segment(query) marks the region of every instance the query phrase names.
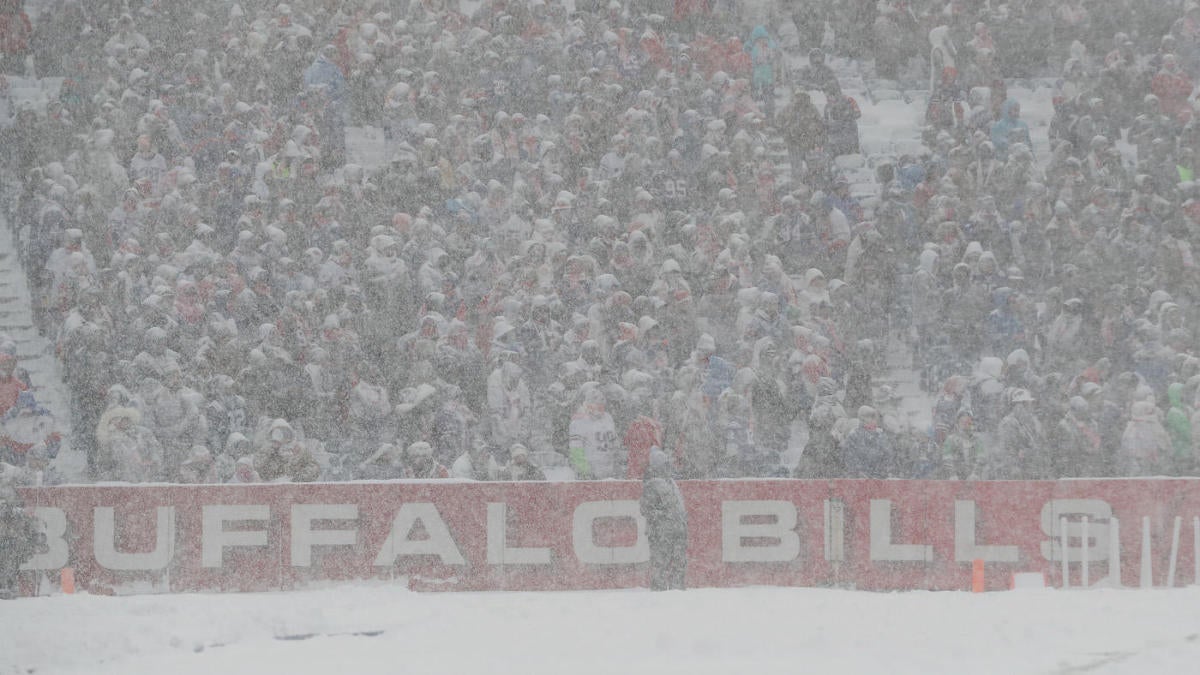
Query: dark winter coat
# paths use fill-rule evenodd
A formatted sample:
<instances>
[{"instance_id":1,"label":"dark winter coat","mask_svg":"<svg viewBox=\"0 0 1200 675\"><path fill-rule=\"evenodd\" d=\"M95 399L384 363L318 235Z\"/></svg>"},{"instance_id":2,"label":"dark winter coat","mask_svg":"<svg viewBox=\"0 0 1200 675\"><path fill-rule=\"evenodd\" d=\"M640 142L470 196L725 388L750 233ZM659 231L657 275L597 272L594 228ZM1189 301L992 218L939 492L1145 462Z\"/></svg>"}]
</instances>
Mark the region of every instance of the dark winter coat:
<instances>
[{"instance_id":1,"label":"dark winter coat","mask_svg":"<svg viewBox=\"0 0 1200 675\"><path fill-rule=\"evenodd\" d=\"M847 476L857 478L883 479L889 477L895 458L894 448L886 433L880 428L870 429L860 426L848 435L844 443L844 453Z\"/></svg>"},{"instance_id":2,"label":"dark winter coat","mask_svg":"<svg viewBox=\"0 0 1200 675\"><path fill-rule=\"evenodd\" d=\"M1032 414L1026 417L1013 412L1002 419L999 425L998 432L1000 443L999 452L996 453L993 479L1047 479L1051 471L1048 460L1048 450L1041 424Z\"/></svg>"},{"instance_id":3,"label":"dark winter coat","mask_svg":"<svg viewBox=\"0 0 1200 675\"><path fill-rule=\"evenodd\" d=\"M670 462L664 453L657 449L651 452L650 464L643 479L643 492L640 501L640 511L646 521L647 538L650 551L650 590L685 589L688 537L686 508L681 494L670 473Z\"/></svg>"},{"instance_id":4,"label":"dark winter coat","mask_svg":"<svg viewBox=\"0 0 1200 675\"><path fill-rule=\"evenodd\" d=\"M655 462L653 457L643 479L643 491L640 501L640 511L646 520L647 538L652 548L661 543L687 538L687 515L682 495L676 483L670 475L669 461Z\"/></svg>"}]
</instances>

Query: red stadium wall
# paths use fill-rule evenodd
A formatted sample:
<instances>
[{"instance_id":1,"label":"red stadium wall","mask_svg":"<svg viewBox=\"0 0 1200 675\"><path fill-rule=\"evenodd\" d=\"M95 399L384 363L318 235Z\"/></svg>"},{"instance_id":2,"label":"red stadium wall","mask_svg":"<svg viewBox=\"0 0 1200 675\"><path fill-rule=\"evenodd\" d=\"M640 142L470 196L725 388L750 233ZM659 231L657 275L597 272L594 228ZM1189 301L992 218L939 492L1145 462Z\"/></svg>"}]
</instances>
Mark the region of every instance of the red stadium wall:
<instances>
[{"instance_id":1,"label":"red stadium wall","mask_svg":"<svg viewBox=\"0 0 1200 675\"><path fill-rule=\"evenodd\" d=\"M24 568L23 583L30 590L40 571L72 567L78 589L94 593L165 592L292 589L316 582L407 578L412 587L433 590L534 590L638 587L648 585L648 552L637 504L641 486L634 482L512 483L392 482L226 486L74 486L22 490L22 495L47 526L47 546ZM1053 585L1061 584L1061 518L1067 518L1067 551L1072 586L1082 583L1082 518L1088 517L1089 583L1104 583L1109 573L1109 520L1119 518L1122 583L1135 587L1142 577L1143 523L1148 522L1151 583L1166 585L1176 516L1181 518L1176 585L1195 583L1193 519L1200 515L1200 480L1180 479L1009 482L796 480L682 482L690 526L688 581L690 586L841 586L873 590L970 589L972 560L985 559L988 589L1006 588L1014 572L1042 572Z\"/></svg>"}]
</instances>

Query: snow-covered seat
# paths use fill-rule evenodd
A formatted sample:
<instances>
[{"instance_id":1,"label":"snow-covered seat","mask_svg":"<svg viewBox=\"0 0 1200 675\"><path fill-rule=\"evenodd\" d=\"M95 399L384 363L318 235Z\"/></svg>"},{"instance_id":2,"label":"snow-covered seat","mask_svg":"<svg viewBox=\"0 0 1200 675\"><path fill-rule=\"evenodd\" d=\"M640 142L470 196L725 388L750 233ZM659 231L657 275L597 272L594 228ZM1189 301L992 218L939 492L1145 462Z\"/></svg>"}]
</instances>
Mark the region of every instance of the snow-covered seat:
<instances>
[{"instance_id":1,"label":"snow-covered seat","mask_svg":"<svg viewBox=\"0 0 1200 675\"><path fill-rule=\"evenodd\" d=\"M896 155L890 152L882 152L877 154L873 154L868 157L868 166L874 169L879 166L885 164L895 164L897 159Z\"/></svg>"},{"instance_id":2,"label":"snow-covered seat","mask_svg":"<svg viewBox=\"0 0 1200 675\"><path fill-rule=\"evenodd\" d=\"M875 134L861 134L860 141L860 149L863 154L869 157L877 155L891 153L892 149L892 141L888 137Z\"/></svg>"},{"instance_id":3,"label":"snow-covered seat","mask_svg":"<svg viewBox=\"0 0 1200 675\"><path fill-rule=\"evenodd\" d=\"M861 154L838 155L834 161L836 166L843 171L848 171L863 168L866 164L866 158Z\"/></svg>"},{"instance_id":4,"label":"snow-covered seat","mask_svg":"<svg viewBox=\"0 0 1200 675\"><path fill-rule=\"evenodd\" d=\"M918 156L924 153L928 152L928 148L919 140L915 139L896 139L893 143L896 155L911 155Z\"/></svg>"},{"instance_id":5,"label":"snow-covered seat","mask_svg":"<svg viewBox=\"0 0 1200 675\"><path fill-rule=\"evenodd\" d=\"M566 456L552 450L530 451L530 456L533 462L543 470L549 480L574 480L575 475Z\"/></svg>"},{"instance_id":6,"label":"snow-covered seat","mask_svg":"<svg viewBox=\"0 0 1200 675\"><path fill-rule=\"evenodd\" d=\"M875 172L870 169L865 168L847 172L842 174L852 185L875 184Z\"/></svg>"}]
</instances>

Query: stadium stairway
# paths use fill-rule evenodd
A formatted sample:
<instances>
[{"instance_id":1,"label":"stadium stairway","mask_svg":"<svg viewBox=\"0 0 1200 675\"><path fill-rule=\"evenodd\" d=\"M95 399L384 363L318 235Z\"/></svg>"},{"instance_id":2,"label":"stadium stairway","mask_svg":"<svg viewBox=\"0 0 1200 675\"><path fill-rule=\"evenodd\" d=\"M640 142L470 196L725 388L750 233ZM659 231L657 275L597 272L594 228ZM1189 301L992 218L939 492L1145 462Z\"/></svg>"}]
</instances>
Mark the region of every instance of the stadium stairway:
<instances>
[{"instance_id":1,"label":"stadium stairway","mask_svg":"<svg viewBox=\"0 0 1200 675\"><path fill-rule=\"evenodd\" d=\"M74 482L84 479L86 475L86 460L81 453L72 450L70 442L71 437L68 389L63 380L52 342L41 335L33 323L31 298L25 273L18 259L13 234L7 219L0 215L0 332L12 339L17 345L18 366L28 371L36 400L54 414L58 429L64 439L58 456L52 466L68 480Z\"/></svg>"},{"instance_id":2,"label":"stadium stairway","mask_svg":"<svg viewBox=\"0 0 1200 675\"><path fill-rule=\"evenodd\" d=\"M63 380L51 339L41 335L33 323L31 297L25 272L17 254L17 241L9 219L12 209L0 214L0 332L12 339L17 345L18 366L28 371L37 401L54 415L57 427L64 439L58 456L51 465L68 481L77 482L86 479L86 458L71 448L71 423L69 391ZM8 119L8 114L23 102L30 102L38 109L43 109L47 102L57 97L62 81L61 77L36 78L7 74L8 87L0 99L0 119ZM2 197L7 200L6 207L14 206L16 189L7 175Z\"/></svg>"}]
</instances>

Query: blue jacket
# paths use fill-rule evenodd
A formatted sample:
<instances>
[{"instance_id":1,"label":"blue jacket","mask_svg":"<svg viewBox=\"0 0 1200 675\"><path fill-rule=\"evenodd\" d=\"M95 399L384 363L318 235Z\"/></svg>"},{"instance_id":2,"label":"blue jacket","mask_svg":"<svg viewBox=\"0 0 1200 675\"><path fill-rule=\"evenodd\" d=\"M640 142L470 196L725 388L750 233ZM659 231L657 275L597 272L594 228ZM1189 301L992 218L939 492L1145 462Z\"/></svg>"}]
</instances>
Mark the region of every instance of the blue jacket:
<instances>
[{"instance_id":1,"label":"blue jacket","mask_svg":"<svg viewBox=\"0 0 1200 675\"><path fill-rule=\"evenodd\" d=\"M1018 105L1015 100L1010 99L1005 101L1002 107L1001 119L992 124L991 131L991 141L995 148L997 158L1004 162L1007 158L1007 154L1011 138L1023 143L1032 151L1033 147L1029 130L1025 122L1013 116L1013 109Z\"/></svg>"},{"instance_id":2,"label":"blue jacket","mask_svg":"<svg viewBox=\"0 0 1200 675\"><path fill-rule=\"evenodd\" d=\"M759 25L754 28L749 41L745 44L744 49L751 57L753 67L752 74L752 81L754 85L769 85L774 83L774 75L772 61L772 53L778 48L775 40L771 38L765 26ZM759 43L761 39L767 41L765 50Z\"/></svg>"},{"instance_id":3,"label":"blue jacket","mask_svg":"<svg viewBox=\"0 0 1200 675\"><path fill-rule=\"evenodd\" d=\"M303 73L303 80L306 87L325 87L330 101L341 106L345 96L346 83L345 78L339 66L326 58L321 54L316 59Z\"/></svg>"}]
</instances>

